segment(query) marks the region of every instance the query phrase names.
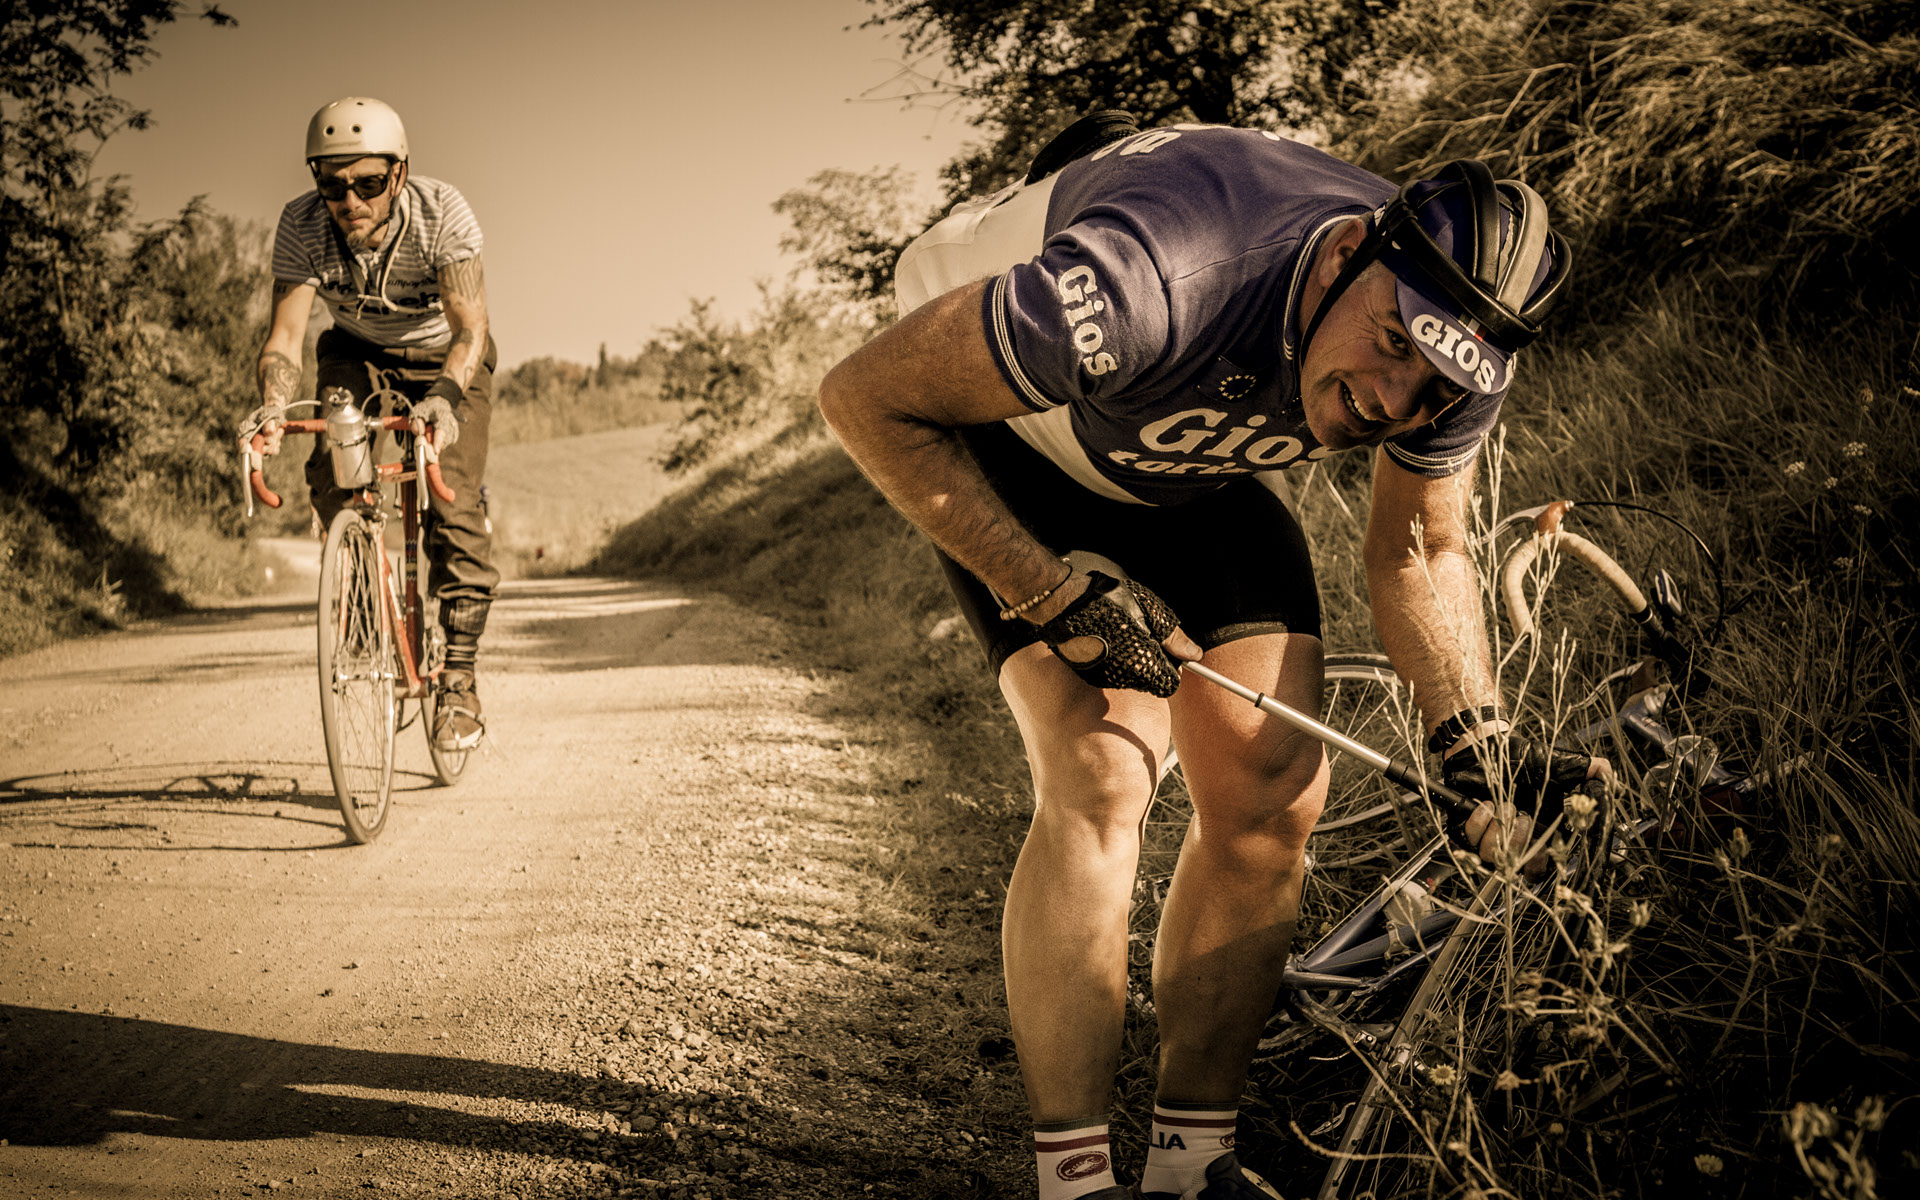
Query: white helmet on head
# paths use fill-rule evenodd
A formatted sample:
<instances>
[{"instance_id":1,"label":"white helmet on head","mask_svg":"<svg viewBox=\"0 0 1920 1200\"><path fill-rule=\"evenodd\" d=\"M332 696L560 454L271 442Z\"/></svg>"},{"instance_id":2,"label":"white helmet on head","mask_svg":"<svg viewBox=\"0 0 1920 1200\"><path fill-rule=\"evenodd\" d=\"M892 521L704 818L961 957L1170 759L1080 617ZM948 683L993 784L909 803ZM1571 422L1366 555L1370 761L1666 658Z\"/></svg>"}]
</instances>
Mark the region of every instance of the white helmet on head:
<instances>
[{"instance_id":1,"label":"white helmet on head","mask_svg":"<svg viewBox=\"0 0 1920 1200\"><path fill-rule=\"evenodd\" d=\"M318 158L387 156L401 163L408 159L408 146L404 127L396 111L380 100L363 97L346 97L323 106L311 119L306 138L306 159L310 164Z\"/></svg>"}]
</instances>

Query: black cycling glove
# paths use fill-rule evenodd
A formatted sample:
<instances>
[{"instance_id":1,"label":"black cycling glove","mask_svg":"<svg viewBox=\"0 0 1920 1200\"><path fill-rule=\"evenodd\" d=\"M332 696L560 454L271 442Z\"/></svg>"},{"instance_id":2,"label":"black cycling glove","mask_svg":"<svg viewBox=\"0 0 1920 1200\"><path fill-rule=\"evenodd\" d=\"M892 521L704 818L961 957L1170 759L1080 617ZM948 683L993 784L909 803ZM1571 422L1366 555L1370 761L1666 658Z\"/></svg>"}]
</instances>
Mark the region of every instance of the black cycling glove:
<instances>
[{"instance_id":1,"label":"black cycling glove","mask_svg":"<svg viewBox=\"0 0 1920 1200\"><path fill-rule=\"evenodd\" d=\"M1161 599L1148 588L1132 580L1120 581L1100 571L1091 571L1087 588L1059 614L1037 628L1041 640L1084 680L1096 687L1139 690L1163 698L1172 696L1180 684L1179 670L1161 643L1179 627L1176 617ZM1089 661L1077 662L1059 653L1062 644L1081 636L1095 638L1102 644L1099 654Z\"/></svg>"},{"instance_id":2,"label":"black cycling glove","mask_svg":"<svg viewBox=\"0 0 1920 1200\"><path fill-rule=\"evenodd\" d=\"M1517 737L1507 736L1504 747L1487 741L1443 759L1442 780L1448 787L1478 801L1509 801L1523 814L1533 817L1540 826L1550 823L1561 815L1567 797L1582 790L1587 782L1592 760L1586 755L1557 749ZM1468 847L1464 816L1450 823L1447 832L1456 843ZM1507 777L1496 786L1502 771Z\"/></svg>"}]
</instances>

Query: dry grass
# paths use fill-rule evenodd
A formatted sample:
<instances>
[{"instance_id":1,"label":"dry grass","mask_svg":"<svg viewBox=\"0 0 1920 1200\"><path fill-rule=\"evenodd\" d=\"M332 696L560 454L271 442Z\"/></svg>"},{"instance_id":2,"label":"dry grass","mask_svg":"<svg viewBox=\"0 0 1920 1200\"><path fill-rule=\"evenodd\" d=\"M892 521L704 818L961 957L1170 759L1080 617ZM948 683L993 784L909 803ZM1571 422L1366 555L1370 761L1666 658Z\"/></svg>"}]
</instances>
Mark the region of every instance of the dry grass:
<instances>
[{"instance_id":1,"label":"dry grass","mask_svg":"<svg viewBox=\"0 0 1920 1200\"><path fill-rule=\"evenodd\" d=\"M1912 6L1895 1L1782 3L1778 0L1545 0L1519 8L1433 0L1405 8L1388 22L1390 48L1423 66L1431 89L1381 108L1347 130L1350 145L1378 168L1412 177L1451 157L1474 156L1537 186L1576 245L1583 266L1575 293L1589 310L1614 315L1650 277L1690 272L1765 282L1776 302L1789 298L1851 306L1864 294L1912 292L1912 276L1889 250L1905 243L1920 187L1920 34Z\"/></svg>"}]
</instances>

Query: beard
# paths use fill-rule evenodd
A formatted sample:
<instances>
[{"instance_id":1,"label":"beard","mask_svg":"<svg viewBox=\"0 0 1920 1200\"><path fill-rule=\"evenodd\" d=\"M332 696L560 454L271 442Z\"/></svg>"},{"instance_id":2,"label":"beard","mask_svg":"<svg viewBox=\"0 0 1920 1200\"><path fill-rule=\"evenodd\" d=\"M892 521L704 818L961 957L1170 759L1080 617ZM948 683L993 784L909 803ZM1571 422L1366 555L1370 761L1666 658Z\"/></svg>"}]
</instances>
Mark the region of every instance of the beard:
<instances>
[{"instance_id":1,"label":"beard","mask_svg":"<svg viewBox=\"0 0 1920 1200\"><path fill-rule=\"evenodd\" d=\"M357 252L377 248L382 244L392 215L391 208L384 214L376 213L371 223L357 232L351 231L343 224L336 220L347 246L352 250Z\"/></svg>"},{"instance_id":2,"label":"beard","mask_svg":"<svg viewBox=\"0 0 1920 1200\"><path fill-rule=\"evenodd\" d=\"M383 220L359 232L343 232L344 239L349 248L357 252L379 247L383 240L388 222Z\"/></svg>"}]
</instances>

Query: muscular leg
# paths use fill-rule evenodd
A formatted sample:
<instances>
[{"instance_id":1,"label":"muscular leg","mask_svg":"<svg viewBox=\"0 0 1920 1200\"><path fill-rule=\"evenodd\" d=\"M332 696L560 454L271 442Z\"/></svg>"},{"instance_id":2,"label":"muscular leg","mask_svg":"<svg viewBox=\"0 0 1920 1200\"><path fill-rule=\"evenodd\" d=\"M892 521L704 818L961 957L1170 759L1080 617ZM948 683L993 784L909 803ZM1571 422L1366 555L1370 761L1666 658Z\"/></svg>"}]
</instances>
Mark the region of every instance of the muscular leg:
<instances>
[{"instance_id":1,"label":"muscular leg","mask_svg":"<svg viewBox=\"0 0 1920 1200\"><path fill-rule=\"evenodd\" d=\"M1162 916L1155 952L1154 989L1161 1039L1159 1093L1165 1099L1238 1106L1250 1059L1275 996L1298 912L1305 842L1324 800L1328 772L1319 744L1202 679L1188 678L1172 701L1173 736L1195 809ZM1277 633L1230 642L1205 654L1204 664L1310 714L1318 712L1322 648L1317 638Z\"/></svg>"},{"instance_id":2,"label":"muscular leg","mask_svg":"<svg viewBox=\"0 0 1920 1200\"><path fill-rule=\"evenodd\" d=\"M1042 646L1029 646L1007 659L1000 680L1025 741L1035 785L1036 811L1009 886L1002 935L1011 1024L1033 1118L1039 1123L1106 1114L1118 1062L1125 1010L1127 924L1144 817L1170 731L1167 703L1142 693L1090 689Z\"/></svg>"}]
</instances>

